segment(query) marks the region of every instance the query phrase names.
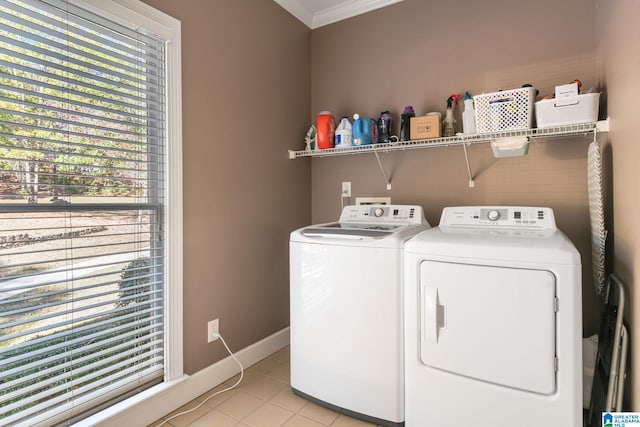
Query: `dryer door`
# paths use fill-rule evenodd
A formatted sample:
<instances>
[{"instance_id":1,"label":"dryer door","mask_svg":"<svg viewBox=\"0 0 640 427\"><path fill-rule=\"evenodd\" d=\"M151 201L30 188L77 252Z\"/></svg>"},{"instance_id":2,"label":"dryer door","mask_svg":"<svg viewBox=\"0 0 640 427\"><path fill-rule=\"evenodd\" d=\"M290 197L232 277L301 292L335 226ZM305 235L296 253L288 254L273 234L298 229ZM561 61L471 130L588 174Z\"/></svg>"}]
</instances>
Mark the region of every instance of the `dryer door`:
<instances>
[{"instance_id":1,"label":"dryer door","mask_svg":"<svg viewBox=\"0 0 640 427\"><path fill-rule=\"evenodd\" d=\"M543 394L553 394L556 388L555 331L556 314L555 277L550 271L450 263L425 260L421 265L420 289L421 337L420 356L422 363L431 367L473 379Z\"/></svg>"}]
</instances>

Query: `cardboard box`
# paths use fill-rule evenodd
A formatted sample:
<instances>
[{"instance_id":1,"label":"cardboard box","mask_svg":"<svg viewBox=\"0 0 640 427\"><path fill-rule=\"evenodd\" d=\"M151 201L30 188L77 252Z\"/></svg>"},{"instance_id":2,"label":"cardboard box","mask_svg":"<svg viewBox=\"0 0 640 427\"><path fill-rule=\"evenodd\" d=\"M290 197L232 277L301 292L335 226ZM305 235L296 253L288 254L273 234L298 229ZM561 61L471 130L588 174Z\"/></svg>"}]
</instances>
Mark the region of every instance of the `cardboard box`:
<instances>
[{"instance_id":1,"label":"cardboard box","mask_svg":"<svg viewBox=\"0 0 640 427\"><path fill-rule=\"evenodd\" d=\"M415 140L441 137L441 131L440 114L432 114L434 115L419 116L410 118L410 136L411 140Z\"/></svg>"}]
</instances>

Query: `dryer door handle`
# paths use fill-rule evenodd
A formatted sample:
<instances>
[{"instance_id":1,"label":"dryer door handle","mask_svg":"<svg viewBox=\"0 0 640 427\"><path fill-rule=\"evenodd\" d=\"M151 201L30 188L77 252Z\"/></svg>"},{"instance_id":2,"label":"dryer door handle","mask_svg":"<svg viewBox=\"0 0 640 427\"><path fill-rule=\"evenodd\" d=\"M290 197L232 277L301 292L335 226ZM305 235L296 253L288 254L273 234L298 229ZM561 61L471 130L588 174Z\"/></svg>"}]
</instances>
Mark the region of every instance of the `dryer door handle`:
<instances>
[{"instance_id":1,"label":"dryer door handle","mask_svg":"<svg viewBox=\"0 0 640 427\"><path fill-rule=\"evenodd\" d=\"M421 323L421 328L423 332L423 338L426 344L437 344L439 334L439 330L445 326L445 307L439 304L438 288L429 287L425 286L423 289L423 301L421 313L422 322Z\"/></svg>"}]
</instances>

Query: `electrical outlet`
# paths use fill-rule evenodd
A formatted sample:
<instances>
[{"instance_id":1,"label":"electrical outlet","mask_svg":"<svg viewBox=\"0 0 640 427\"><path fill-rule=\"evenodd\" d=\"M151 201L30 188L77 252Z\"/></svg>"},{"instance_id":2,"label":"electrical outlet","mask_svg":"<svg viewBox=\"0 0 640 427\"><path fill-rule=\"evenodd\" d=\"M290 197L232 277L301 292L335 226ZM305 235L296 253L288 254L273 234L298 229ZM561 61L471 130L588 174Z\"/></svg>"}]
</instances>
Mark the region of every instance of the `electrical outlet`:
<instances>
[{"instance_id":1,"label":"electrical outlet","mask_svg":"<svg viewBox=\"0 0 640 427\"><path fill-rule=\"evenodd\" d=\"M208 322L208 341L209 343L215 341L219 339L219 319L215 319L213 320Z\"/></svg>"},{"instance_id":2,"label":"electrical outlet","mask_svg":"<svg viewBox=\"0 0 640 427\"><path fill-rule=\"evenodd\" d=\"M342 191L341 193L342 197L351 197L351 182L342 182Z\"/></svg>"}]
</instances>

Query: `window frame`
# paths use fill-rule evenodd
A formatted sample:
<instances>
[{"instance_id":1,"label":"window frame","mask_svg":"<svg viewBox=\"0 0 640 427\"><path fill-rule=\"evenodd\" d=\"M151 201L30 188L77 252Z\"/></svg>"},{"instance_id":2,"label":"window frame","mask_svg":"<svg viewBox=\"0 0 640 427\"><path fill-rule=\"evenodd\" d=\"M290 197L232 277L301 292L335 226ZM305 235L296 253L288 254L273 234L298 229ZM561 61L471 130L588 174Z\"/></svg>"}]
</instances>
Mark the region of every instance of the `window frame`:
<instances>
[{"instance_id":1,"label":"window frame","mask_svg":"<svg viewBox=\"0 0 640 427\"><path fill-rule=\"evenodd\" d=\"M180 21L138 0L65 0L71 5L78 6L122 24L143 28L160 36L165 40L166 56L166 154L165 161L166 179L165 194L160 197L166 201L164 213L165 219L165 286L164 367L164 382L139 394L141 398L150 392L164 388L167 384L183 377L183 256L182 227L183 222L182 189L182 128L181 25Z\"/></svg>"}]
</instances>

